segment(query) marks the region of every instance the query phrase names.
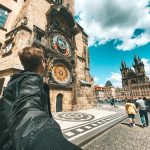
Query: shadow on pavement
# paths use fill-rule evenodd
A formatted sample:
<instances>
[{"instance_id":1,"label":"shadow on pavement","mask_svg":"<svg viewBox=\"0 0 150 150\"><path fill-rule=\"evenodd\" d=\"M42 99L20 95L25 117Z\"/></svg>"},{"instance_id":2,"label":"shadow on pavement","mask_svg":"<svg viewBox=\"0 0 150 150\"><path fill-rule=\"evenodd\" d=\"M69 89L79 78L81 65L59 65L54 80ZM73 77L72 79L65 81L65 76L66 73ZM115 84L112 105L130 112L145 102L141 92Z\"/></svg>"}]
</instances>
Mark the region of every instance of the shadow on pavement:
<instances>
[{"instance_id":1,"label":"shadow on pavement","mask_svg":"<svg viewBox=\"0 0 150 150\"><path fill-rule=\"evenodd\" d=\"M124 122L120 124L128 126L130 125L128 123L124 123ZM143 126L139 124L134 124L137 126L141 128L143 128Z\"/></svg>"},{"instance_id":2,"label":"shadow on pavement","mask_svg":"<svg viewBox=\"0 0 150 150\"><path fill-rule=\"evenodd\" d=\"M135 125L141 128L143 128L143 126L138 124Z\"/></svg>"},{"instance_id":3,"label":"shadow on pavement","mask_svg":"<svg viewBox=\"0 0 150 150\"><path fill-rule=\"evenodd\" d=\"M129 127L129 124L128 123L124 123L124 122L120 124L125 125Z\"/></svg>"}]
</instances>

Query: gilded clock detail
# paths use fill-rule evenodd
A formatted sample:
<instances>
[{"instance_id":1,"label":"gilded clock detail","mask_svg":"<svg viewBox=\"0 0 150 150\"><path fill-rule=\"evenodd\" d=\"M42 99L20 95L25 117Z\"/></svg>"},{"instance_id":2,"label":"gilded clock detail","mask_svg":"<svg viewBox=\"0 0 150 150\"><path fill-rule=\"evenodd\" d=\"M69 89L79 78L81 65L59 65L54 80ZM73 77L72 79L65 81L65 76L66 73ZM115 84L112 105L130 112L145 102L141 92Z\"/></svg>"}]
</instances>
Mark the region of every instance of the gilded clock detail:
<instances>
[{"instance_id":1,"label":"gilded clock detail","mask_svg":"<svg viewBox=\"0 0 150 150\"><path fill-rule=\"evenodd\" d=\"M70 74L70 72L68 68L63 64L55 64L52 69L52 75L54 79L57 83L64 84L69 82L71 77Z\"/></svg>"},{"instance_id":2,"label":"gilded clock detail","mask_svg":"<svg viewBox=\"0 0 150 150\"><path fill-rule=\"evenodd\" d=\"M51 45L52 43L52 47L55 51L56 50L60 53L68 57L72 56L71 55L71 48L69 43L67 39L62 35L58 33L55 33L52 38Z\"/></svg>"}]
</instances>

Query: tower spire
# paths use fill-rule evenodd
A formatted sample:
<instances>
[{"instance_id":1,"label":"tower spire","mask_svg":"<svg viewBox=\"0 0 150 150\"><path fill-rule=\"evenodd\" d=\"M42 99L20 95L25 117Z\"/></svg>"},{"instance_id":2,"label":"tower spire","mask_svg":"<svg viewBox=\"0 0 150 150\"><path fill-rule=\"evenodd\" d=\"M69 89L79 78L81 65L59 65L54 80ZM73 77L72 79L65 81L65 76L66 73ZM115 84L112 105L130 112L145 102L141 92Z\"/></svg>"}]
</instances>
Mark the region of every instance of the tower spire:
<instances>
[{"instance_id":1,"label":"tower spire","mask_svg":"<svg viewBox=\"0 0 150 150\"><path fill-rule=\"evenodd\" d=\"M122 60L121 65L121 69L126 69L127 67L126 63Z\"/></svg>"},{"instance_id":2,"label":"tower spire","mask_svg":"<svg viewBox=\"0 0 150 150\"><path fill-rule=\"evenodd\" d=\"M135 64L139 64L141 60L140 59L135 53L134 56L134 60Z\"/></svg>"}]
</instances>

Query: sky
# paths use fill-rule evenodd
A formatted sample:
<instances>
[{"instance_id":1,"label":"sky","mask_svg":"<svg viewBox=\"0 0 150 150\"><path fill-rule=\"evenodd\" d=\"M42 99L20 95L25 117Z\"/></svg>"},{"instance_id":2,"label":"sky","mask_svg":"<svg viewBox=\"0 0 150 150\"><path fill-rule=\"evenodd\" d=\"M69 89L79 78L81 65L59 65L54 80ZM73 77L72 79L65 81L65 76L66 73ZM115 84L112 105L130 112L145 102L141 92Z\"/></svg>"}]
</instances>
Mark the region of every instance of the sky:
<instances>
[{"instance_id":1,"label":"sky","mask_svg":"<svg viewBox=\"0 0 150 150\"><path fill-rule=\"evenodd\" d=\"M110 80L115 87L122 87L121 80L121 71L120 73L121 61L124 60L128 67L132 67L135 52L137 56L139 56L145 65L146 76L150 77L150 0L75 0L75 7L76 11L75 18L78 23L83 27L85 32L89 35L89 43L90 65L90 72L94 79L94 83L99 85L104 86L107 80Z\"/></svg>"}]
</instances>

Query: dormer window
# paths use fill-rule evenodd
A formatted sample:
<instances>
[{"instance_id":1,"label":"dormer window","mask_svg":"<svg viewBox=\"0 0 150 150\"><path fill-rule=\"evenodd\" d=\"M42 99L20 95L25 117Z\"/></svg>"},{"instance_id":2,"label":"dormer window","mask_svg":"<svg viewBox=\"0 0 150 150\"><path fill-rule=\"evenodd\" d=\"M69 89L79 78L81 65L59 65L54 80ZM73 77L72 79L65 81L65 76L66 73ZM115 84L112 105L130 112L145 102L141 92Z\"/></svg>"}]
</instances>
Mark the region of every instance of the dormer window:
<instances>
[{"instance_id":1,"label":"dormer window","mask_svg":"<svg viewBox=\"0 0 150 150\"><path fill-rule=\"evenodd\" d=\"M63 0L52 0L57 4L62 4L63 2Z\"/></svg>"}]
</instances>

